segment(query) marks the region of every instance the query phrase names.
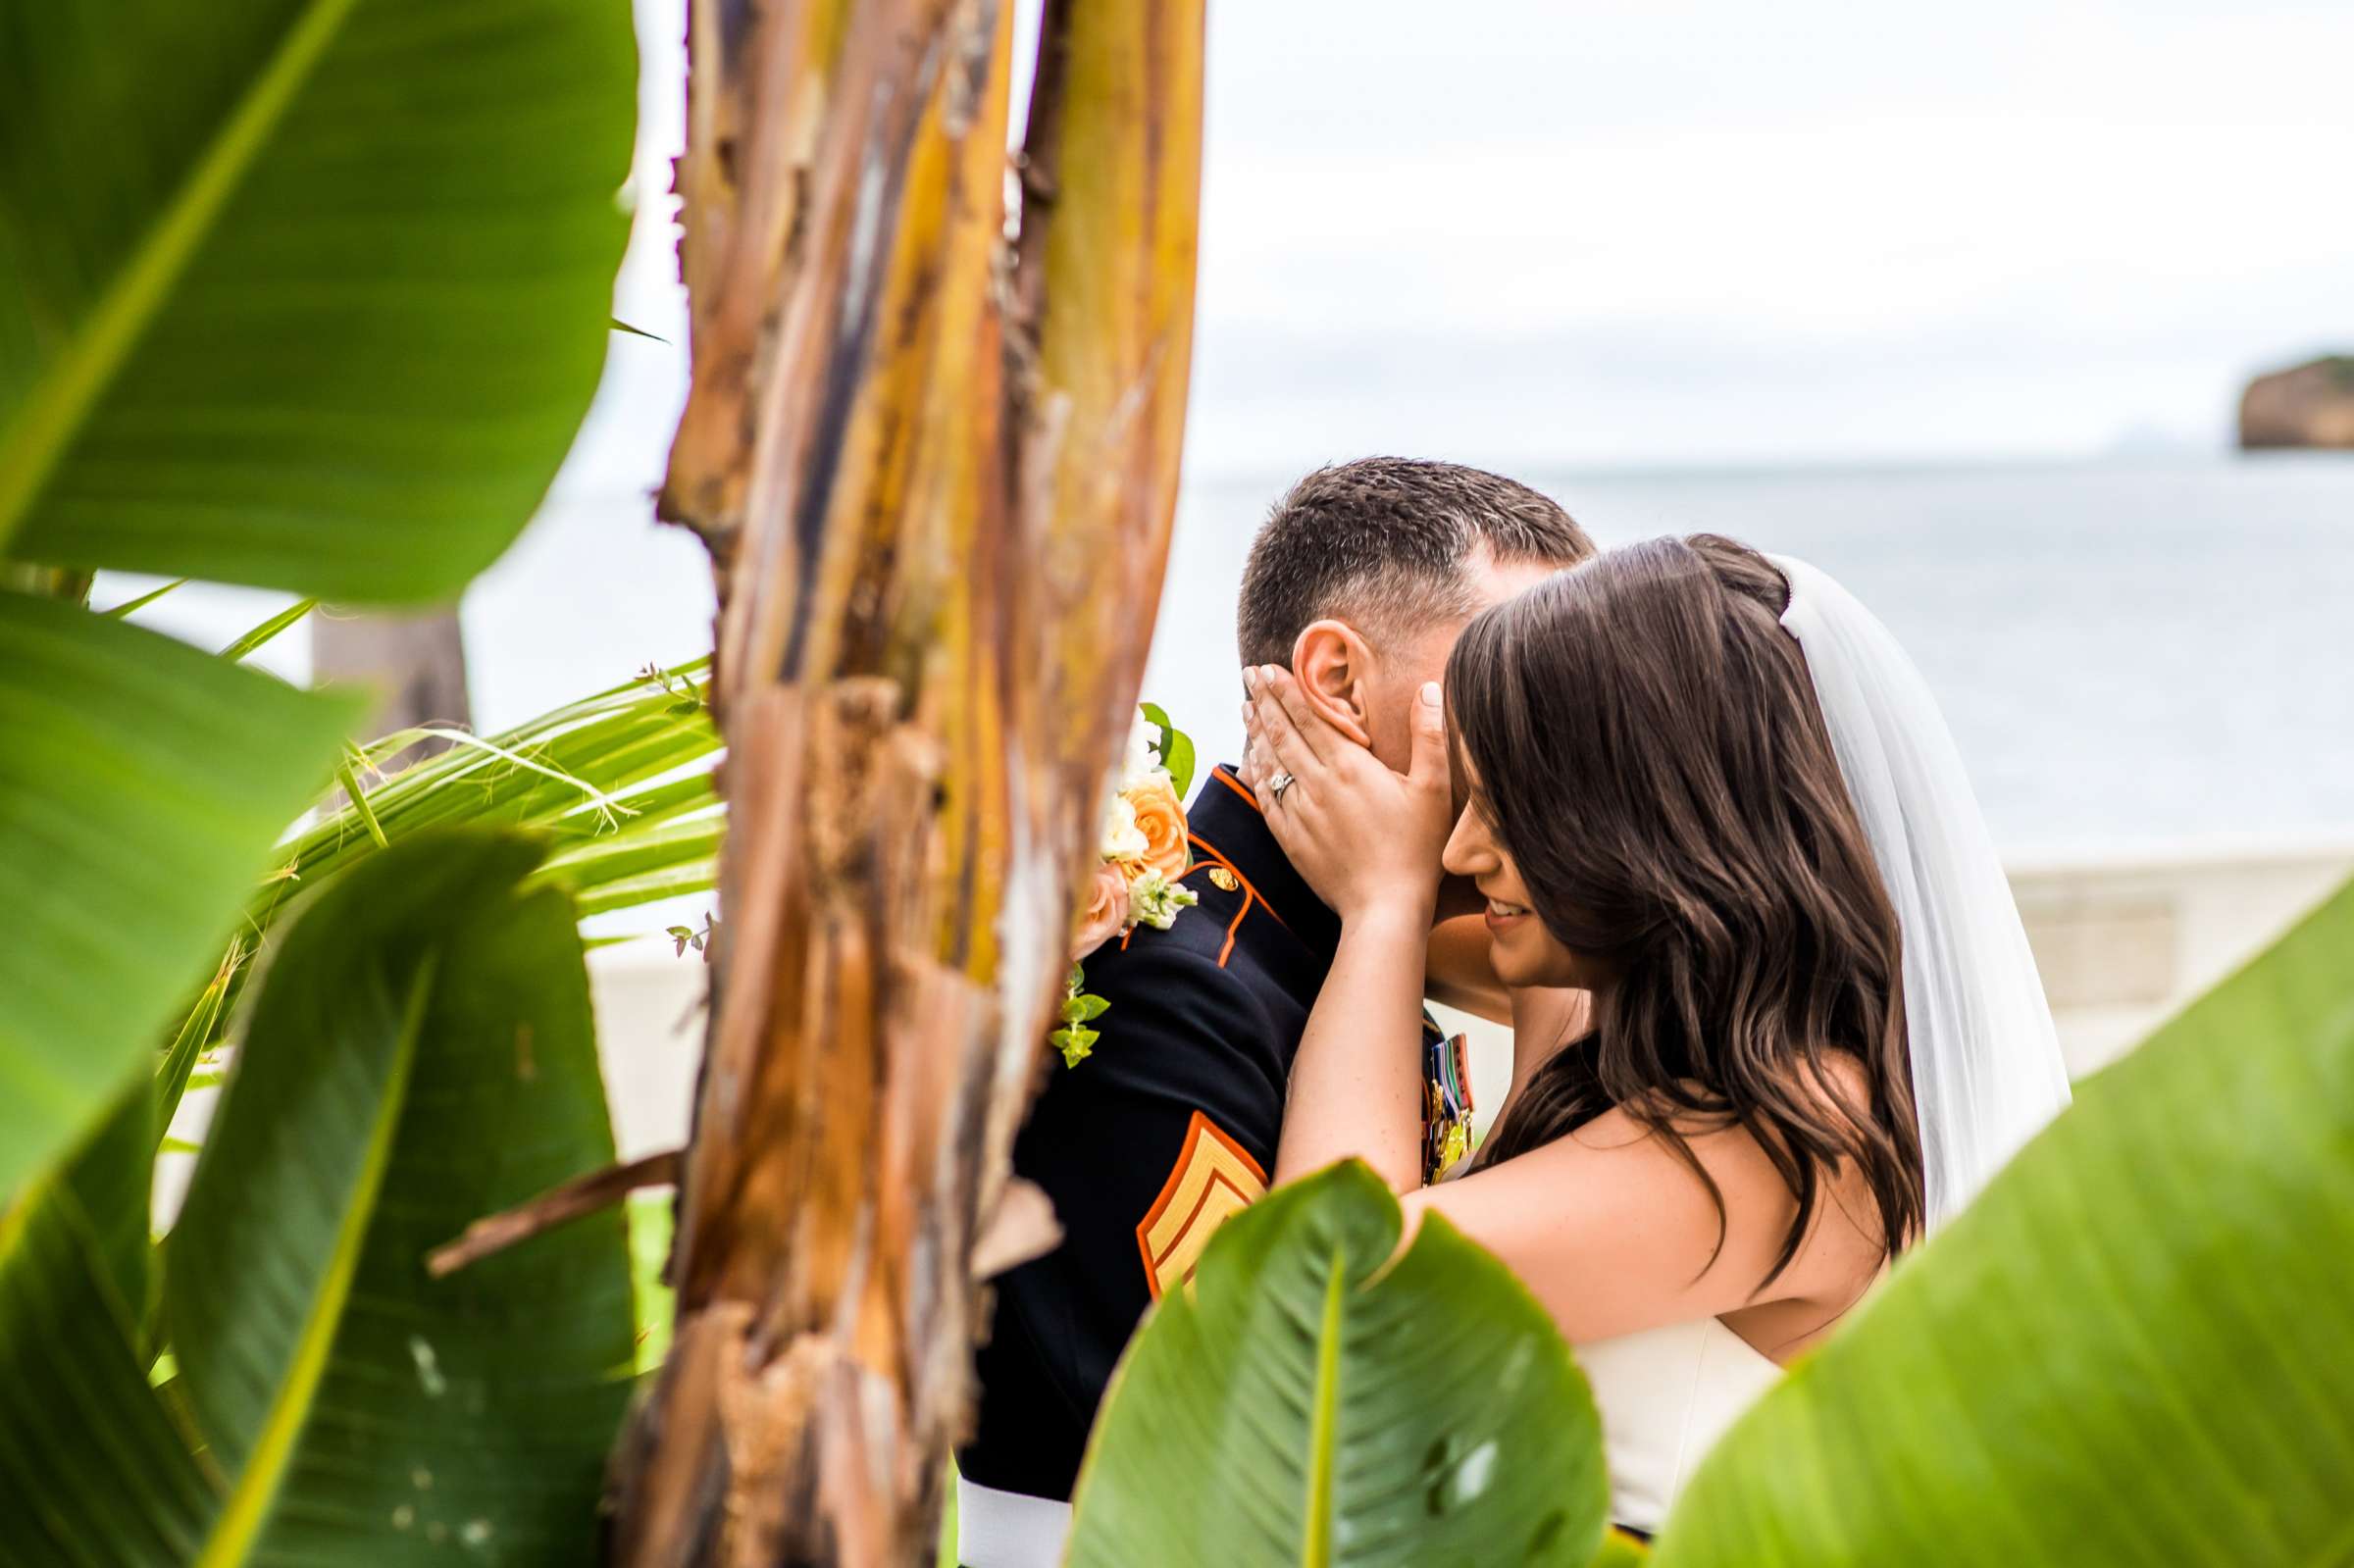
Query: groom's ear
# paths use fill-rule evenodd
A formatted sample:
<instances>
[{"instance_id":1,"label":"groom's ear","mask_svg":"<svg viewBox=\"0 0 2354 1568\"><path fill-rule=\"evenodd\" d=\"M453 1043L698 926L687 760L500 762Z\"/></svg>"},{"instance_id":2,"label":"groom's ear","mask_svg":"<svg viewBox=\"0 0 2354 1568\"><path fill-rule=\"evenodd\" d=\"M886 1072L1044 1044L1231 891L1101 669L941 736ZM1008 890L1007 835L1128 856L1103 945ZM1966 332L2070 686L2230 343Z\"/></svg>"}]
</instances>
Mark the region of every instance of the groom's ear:
<instances>
[{"instance_id":1,"label":"groom's ear","mask_svg":"<svg viewBox=\"0 0 2354 1568\"><path fill-rule=\"evenodd\" d=\"M1302 631L1295 644L1292 670L1305 698L1328 723L1360 745L1371 748L1372 654L1362 635L1345 622L1327 619L1314 622Z\"/></svg>"}]
</instances>

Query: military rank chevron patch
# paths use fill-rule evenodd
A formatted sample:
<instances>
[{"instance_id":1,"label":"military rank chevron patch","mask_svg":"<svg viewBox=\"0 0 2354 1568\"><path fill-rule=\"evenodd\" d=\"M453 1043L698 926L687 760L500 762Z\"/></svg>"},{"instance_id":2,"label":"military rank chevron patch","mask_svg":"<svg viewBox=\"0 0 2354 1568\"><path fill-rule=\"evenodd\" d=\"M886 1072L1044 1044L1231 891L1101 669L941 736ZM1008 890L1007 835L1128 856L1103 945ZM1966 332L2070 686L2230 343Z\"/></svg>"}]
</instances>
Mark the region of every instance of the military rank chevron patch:
<instances>
[{"instance_id":1,"label":"military rank chevron patch","mask_svg":"<svg viewBox=\"0 0 2354 1568\"><path fill-rule=\"evenodd\" d=\"M1198 1109L1192 1116L1181 1153L1164 1187L1136 1232L1150 1289L1154 1299L1188 1280L1204 1246L1219 1225L1267 1191L1266 1176L1254 1158Z\"/></svg>"}]
</instances>

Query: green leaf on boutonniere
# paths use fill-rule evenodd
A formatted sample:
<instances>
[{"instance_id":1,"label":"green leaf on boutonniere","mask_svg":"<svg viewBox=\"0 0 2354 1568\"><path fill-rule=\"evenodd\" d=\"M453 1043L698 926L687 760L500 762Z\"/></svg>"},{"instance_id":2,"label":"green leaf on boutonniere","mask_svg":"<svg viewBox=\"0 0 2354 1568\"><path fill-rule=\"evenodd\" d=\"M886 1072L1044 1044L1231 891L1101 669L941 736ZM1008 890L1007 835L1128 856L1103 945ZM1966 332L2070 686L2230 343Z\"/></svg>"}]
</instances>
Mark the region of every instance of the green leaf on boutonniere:
<instances>
[{"instance_id":1,"label":"green leaf on boutonniere","mask_svg":"<svg viewBox=\"0 0 2354 1568\"><path fill-rule=\"evenodd\" d=\"M1156 704L1146 702L1138 706L1148 722L1155 726L1160 733L1158 748L1163 768L1170 774L1173 787L1180 800L1186 796L1196 772L1196 749L1190 737L1174 726L1165 710Z\"/></svg>"},{"instance_id":2,"label":"green leaf on boutonniere","mask_svg":"<svg viewBox=\"0 0 2354 1568\"><path fill-rule=\"evenodd\" d=\"M1075 1068L1091 1054L1093 1046L1100 1037L1100 1032L1073 1023L1053 1032L1049 1038L1061 1051L1066 1068Z\"/></svg>"}]
</instances>

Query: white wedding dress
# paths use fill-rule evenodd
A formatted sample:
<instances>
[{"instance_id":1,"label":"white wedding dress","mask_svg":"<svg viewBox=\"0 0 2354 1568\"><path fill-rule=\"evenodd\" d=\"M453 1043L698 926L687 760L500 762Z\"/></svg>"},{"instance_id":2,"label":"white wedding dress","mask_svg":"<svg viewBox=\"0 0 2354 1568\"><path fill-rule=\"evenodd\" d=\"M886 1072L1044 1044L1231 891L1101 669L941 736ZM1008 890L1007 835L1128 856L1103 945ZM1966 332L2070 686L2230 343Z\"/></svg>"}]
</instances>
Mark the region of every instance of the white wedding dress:
<instances>
[{"instance_id":1,"label":"white wedding dress","mask_svg":"<svg viewBox=\"0 0 2354 1568\"><path fill-rule=\"evenodd\" d=\"M1663 1523L1670 1504L1701 1460L1726 1429L1781 1377L1783 1369L1715 1318L1708 1318L1575 1346L1575 1355L1591 1386L1600 1412L1612 1490L1611 1520L1615 1524L1653 1535Z\"/></svg>"}]
</instances>

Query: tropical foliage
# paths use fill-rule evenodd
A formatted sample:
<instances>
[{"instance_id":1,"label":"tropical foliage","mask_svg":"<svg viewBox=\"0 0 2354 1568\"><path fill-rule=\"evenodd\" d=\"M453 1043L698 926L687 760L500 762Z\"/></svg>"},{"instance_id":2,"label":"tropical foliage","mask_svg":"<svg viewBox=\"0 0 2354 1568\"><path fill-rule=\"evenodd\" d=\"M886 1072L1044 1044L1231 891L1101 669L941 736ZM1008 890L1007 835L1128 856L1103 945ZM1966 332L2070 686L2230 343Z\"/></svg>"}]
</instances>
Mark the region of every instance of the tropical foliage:
<instances>
[{"instance_id":1,"label":"tropical foliage","mask_svg":"<svg viewBox=\"0 0 2354 1568\"><path fill-rule=\"evenodd\" d=\"M673 1265L679 1316L670 1361L623 1454L615 1552L622 1562L908 1562L930 1547L943 1451L965 1423L983 1296L974 1259L1025 1256L1050 1229L1008 1180L1012 1138L1036 1079L1032 1054L1067 983L1071 907L1091 866L1102 792L1138 695L1172 521L1190 357L1202 110L1203 0L1053 0L1017 28L1024 7L942 0L695 8L681 198L694 370L661 502L710 544L722 599L714 696L729 751L728 921L713 963L713 1014L691 1145L684 1156ZM1017 51L1035 62L1014 181L1007 159Z\"/></svg>"},{"instance_id":2,"label":"tropical foliage","mask_svg":"<svg viewBox=\"0 0 2354 1568\"><path fill-rule=\"evenodd\" d=\"M344 1376L384 1384L384 1367L408 1367L431 1402L404 1416L381 1398L350 1400L337 1383L276 1391L280 1423L331 1445L333 1421L439 1423L453 1375L471 1368L475 1425L448 1435L475 1454L475 1472L432 1464L435 1444L331 1446L382 1481L381 1509L351 1508L309 1531L272 1524L262 1534L327 1559L395 1560L412 1525L416 1550L500 1539L524 1560L563 1560L575 1546L630 1371L657 1364L667 1337L668 1303L658 1282L667 1209L633 1205L634 1292L608 1234L585 1251L586 1227L534 1269L497 1257L435 1285L420 1264L479 1217L609 1162L612 1152L582 981L581 919L708 888L721 819L710 785L716 739L700 701L700 663L643 677L492 737L454 736L454 748L320 810L312 827L280 846L281 867L252 892L238 933L153 1069L123 1090L54 1175L28 1183L0 1223L0 1360L44 1349L21 1404L0 1413L0 1451L21 1443L26 1463L90 1466L97 1451L135 1453L153 1414L126 1391L118 1428L61 1434L50 1354L61 1344L125 1390L163 1378L164 1436L204 1434L203 1456L223 1448L182 1405L204 1389L222 1320L307 1300L309 1351L372 1357ZM544 1363L500 1341L520 1333L541 1351L589 1331L578 1450L569 1480L553 1485L550 1452L496 1453L498 1431L529 1430L570 1398ZM184 1091L228 1083L184 1207L160 1244L148 1237L155 1160ZM259 1531L286 1497L294 1518L310 1505L273 1479L221 1495L207 1456L185 1517L122 1526L165 1533L169 1562L238 1496ZM436 988L393 1067L368 1063L389 1027L356 1016L384 986L375 969L432 963ZM369 1239L348 1281L332 1275L318 1254L277 1256L307 1223ZM467 1492L545 1484L538 1514L472 1506ZM27 1562L100 1516L47 1512L66 1536L26 1535ZM490 824L536 831L491 855L479 835ZM346 777L416 737L401 732L362 749ZM377 1169L327 1168L387 1136ZM553 1337L534 1327L556 1298L579 1303ZM307 1424L312 1406L332 1397L362 1413ZM48 1473L0 1467L0 1496ZM395 1336L386 1323L423 1324L443 1317L439 1335ZM500 1152L528 1126L531 1156ZM256 973L268 978L242 1009L233 1004ZM251 1366L238 1365L223 1386L249 1387ZM75 1484L130 1485L91 1471ZM158 1462L159 1484L183 1467Z\"/></svg>"},{"instance_id":3,"label":"tropical foliage","mask_svg":"<svg viewBox=\"0 0 2354 1568\"><path fill-rule=\"evenodd\" d=\"M9 7L0 35L0 552L25 560L253 583L351 603L444 599L499 554L534 509L567 448L599 374L626 220L614 200L629 168L634 119L634 38L626 0L280 0L206 9L169 0L97 0L74 5Z\"/></svg>"},{"instance_id":4,"label":"tropical foliage","mask_svg":"<svg viewBox=\"0 0 2354 1568\"><path fill-rule=\"evenodd\" d=\"M579 1084L578 921L711 885L718 835L699 671L378 779L407 734L355 750L353 703L281 687L238 662L312 605L444 602L511 539L543 493L597 379L635 89L627 0L264 0L219 16L162 0L98 0L0 19L0 898L13 922L0 972L0 1299L10 1312L9 1493L40 1496L24 1550L124 1561L395 1560L449 1547L526 1560L579 1560L584 1450L606 1440L619 1369L604 1222L527 1243L513 1269L569 1258L563 1279L503 1275L496 1258L435 1286L415 1252L463 1220L603 1160ZM1142 666L1171 517L1188 369L1201 89L1201 4L1051 6L1042 27L1018 238L1003 182L1013 8L910 4L763 8L697 27L693 143L682 170L698 355L664 508L712 542L727 614L740 791L763 805L735 870L759 887L723 1015L716 1084L746 1085L753 1115L709 1114L681 1209L682 1347L703 1350L645 1432L678 1436L639 1471L662 1483L698 1463L694 1379L790 1224L852 1226L878 1291L845 1317L822 1267L787 1286L772 1346L851 1315L902 1347L885 1388L823 1402L830 1470L861 1426L881 1447L877 1497L797 1512L829 1555L876 1506L891 1541L923 1532L933 1444L961 1419L976 1243L994 1209L1098 788ZM781 1037L752 1002L811 930L810 975L882 980L834 1009L833 1051L871 1056L826 1078L896 1085L819 1138L773 1139L762 1108L808 1087L792 1052L733 1077L726 1040ZM274 587L300 602L215 659L83 607L99 568ZM227 1085L186 1206L159 1253L146 1234L146 1188L182 1097ZM771 1177L788 1166L844 1174L863 1195L782 1215ZM527 1347L512 1329L516 1288L584 1307L578 1327ZM625 1543L688 1524L624 1489ZM344 797L291 837L285 825L333 780ZM431 1149L426 1112L445 1112L465 1152ZM537 826L526 848L458 822ZM815 1411L769 1389L764 1422ZM803 1446L764 1443L790 1477Z\"/></svg>"},{"instance_id":5,"label":"tropical foliage","mask_svg":"<svg viewBox=\"0 0 2354 1568\"><path fill-rule=\"evenodd\" d=\"M353 870L302 905L256 994L233 1076L165 1256L159 1299L177 1373L154 1389L140 1347L145 1287L110 1240L144 1231L145 1181L44 1180L19 1197L0 1229L0 1493L13 1499L0 1559L168 1564L431 1560L495 1543L502 1560L578 1561L590 1551L602 1458L628 1391L634 1330L629 1260L619 1213L591 1217L442 1281L428 1277L423 1254L478 1217L612 1158L574 907L561 889L529 885L544 845L527 836L475 830L425 835ZM130 1142L91 1148L76 1166L144 1172ZM153 1091L138 1084L124 1121L141 1124Z\"/></svg>"},{"instance_id":6,"label":"tropical foliage","mask_svg":"<svg viewBox=\"0 0 2354 1568\"><path fill-rule=\"evenodd\" d=\"M515 535L537 503L596 384L625 223L613 199L630 164L635 59L627 0L276 0L221 10L154 0L87 4L9 7L0 23L0 554L17 562L7 581L69 596L0 595L0 894L12 931L0 953L0 1194L65 1150L211 973L273 841L330 775L357 711L76 608L93 567L174 573L362 603L449 596Z\"/></svg>"},{"instance_id":7,"label":"tropical foliage","mask_svg":"<svg viewBox=\"0 0 2354 1568\"><path fill-rule=\"evenodd\" d=\"M2354 1552L2354 1305L2342 1279L2354 1230L2354 892L2351 886L2116 1066L2079 1087L2078 1101L1719 1443L1678 1502L1653 1555L1663 1568L1891 1564L2338 1563ZM1466 1414L1445 1391L1472 1386L1513 1414L1497 1486L1525 1467L1548 1476L1564 1462L1546 1445L1559 1433L1593 1466L1598 1439L1582 1390L1534 1414L1493 1365L1489 1336L1524 1334L1527 1299L1499 1270L1459 1266L1449 1298L1386 1337L1350 1333L1346 1285L1388 1256L1377 1190L1327 1174L1224 1227L1202 1260L1196 1298L1165 1303L1132 1346L1097 1431L1081 1488L1075 1562L1455 1561L1476 1530L1479 1561L1584 1561L1516 1551L1516 1537L1410 1504L1427 1495L1409 1460L1459 1454L1506 1428L1497 1407ZM1314 1419L1333 1368L1339 1385L1386 1397L1370 1429ZM1329 1456L1395 1455L1391 1489L1339 1487ZM1392 1291L1428 1243L1419 1239L1361 1298Z\"/></svg>"},{"instance_id":8,"label":"tropical foliage","mask_svg":"<svg viewBox=\"0 0 2354 1568\"><path fill-rule=\"evenodd\" d=\"M477 1221L611 1162L579 922L712 886L720 829L702 668L662 672L383 778L415 731L353 746L354 702L285 687L240 661L312 604L445 601L515 536L542 495L597 381L636 89L627 0L87 0L0 9L0 1564L580 1562L596 1552L598 1480L633 1379L665 1356L664 1208L588 1213L442 1278L424 1257ZM693 140L682 170L698 359L665 504L711 543L721 582L748 931L720 973L720 1027L681 1205L677 1350L621 1461L620 1551L907 1558L965 1402L976 1252L995 1216L1104 773L1141 675L1174 495L1190 335L1202 68L1200 0L1048 5L1014 207L1004 196L1013 7L832 3L751 10L697 32ZM1665 1564L2340 1562L2354 1552L2354 1310L2339 1279L2354 1230L2354 891L2115 1068L1724 1441L1684 1494L1655 1553ZM1367 1175L1342 1169L1279 1194L1231 1224L1131 1349L1087 1461L1073 1549L1079 1563L1630 1561L1638 1548L1604 1534L1600 1435L1569 1351L1504 1268L1438 1223L1397 1257L1398 1210ZM217 656L84 606L99 568L273 586L302 601ZM221 1091L184 1206L159 1245L149 1231L154 1165L184 1092Z\"/></svg>"},{"instance_id":9,"label":"tropical foliage","mask_svg":"<svg viewBox=\"0 0 2354 1568\"><path fill-rule=\"evenodd\" d=\"M699 669L667 672L384 779L374 766L415 735L355 748L356 698L294 690L241 662L324 598L364 605L448 599L508 544L538 504L597 382L626 221L615 199L630 163L636 80L628 0L277 0L213 10L155 0L99 0L0 14L0 1563L577 1561L591 1553L601 1465L630 1386L637 1323L621 1214L594 1215L440 1279L423 1257L478 1218L612 1160L578 922L709 883L717 830ZM298 601L215 656L85 603L101 567L288 589ZM150 1238L150 1184L182 1093L221 1089L184 1204L160 1246ZM289 830L333 780L345 795Z\"/></svg>"},{"instance_id":10,"label":"tropical foliage","mask_svg":"<svg viewBox=\"0 0 2354 1568\"><path fill-rule=\"evenodd\" d=\"M191 1071L227 1044L235 1002L280 918L301 895L384 848L435 828L502 825L539 830L551 849L533 881L565 889L585 923L712 889L724 818L711 774L719 743L701 701L707 659L668 670L648 669L633 682L553 710L507 732L482 736L441 727L398 731L347 753L344 791L318 804L309 827L276 846L277 863L250 896L211 986L191 1006L168 1054L158 1116L169 1127ZM380 781L371 763L430 736L450 748Z\"/></svg>"},{"instance_id":11,"label":"tropical foliage","mask_svg":"<svg viewBox=\"0 0 2354 1568\"><path fill-rule=\"evenodd\" d=\"M351 702L295 691L266 677L65 602L0 594L0 906L9 910L10 933L0 956L0 1193L56 1153L94 1117L168 1030L173 1010L210 975L234 918L279 835L323 783L357 710Z\"/></svg>"}]
</instances>

